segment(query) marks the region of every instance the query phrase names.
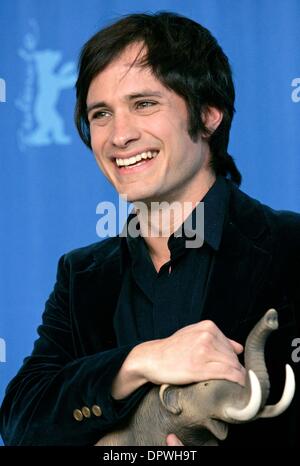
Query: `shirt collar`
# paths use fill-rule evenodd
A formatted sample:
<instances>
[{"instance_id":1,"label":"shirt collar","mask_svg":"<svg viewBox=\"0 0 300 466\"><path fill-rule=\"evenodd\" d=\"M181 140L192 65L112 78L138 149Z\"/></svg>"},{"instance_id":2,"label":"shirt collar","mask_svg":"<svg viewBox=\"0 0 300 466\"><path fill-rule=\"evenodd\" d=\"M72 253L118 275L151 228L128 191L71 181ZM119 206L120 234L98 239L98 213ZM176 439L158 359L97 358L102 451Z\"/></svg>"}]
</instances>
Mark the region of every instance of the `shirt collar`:
<instances>
[{"instance_id":1,"label":"shirt collar","mask_svg":"<svg viewBox=\"0 0 300 466\"><path fill-rule=\"evenodd\" d=\"M229 190L225 178L221 176L217 176L215 183L211 187L202 200L194 209L181 227L169 237L168 244L171 254L171 259L175 258L185 252L186 248L186 241L192 239L189 232L192 225L192 230L198 237L202 237L201 243L198 247L203 246L203 241L216 251L219 249L223 230L223 226L229 198ZM141 241L145 243L141 236L132 237L129 233L121 238L121 272L129 258L135 255L141 246ZM203 228L195 219L201 219L203 211L199 212L202 203L204 203L204 239L203 236ZM123 230L128 232L128 224L137 214L131 213L128 218ZM180 229L180 236L175 236Z\"/></svg>"}]
</instances>

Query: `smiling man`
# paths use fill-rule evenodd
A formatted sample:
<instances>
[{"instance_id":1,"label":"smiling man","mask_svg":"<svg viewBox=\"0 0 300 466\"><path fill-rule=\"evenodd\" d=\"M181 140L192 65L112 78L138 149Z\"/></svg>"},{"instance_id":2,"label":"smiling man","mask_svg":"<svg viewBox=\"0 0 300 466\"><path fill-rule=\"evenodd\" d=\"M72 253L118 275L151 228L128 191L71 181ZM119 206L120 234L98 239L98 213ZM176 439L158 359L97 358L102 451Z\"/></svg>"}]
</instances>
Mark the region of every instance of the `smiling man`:
<instances>
[{"instance_id":1,"label":"smiling man","mask_svg":"<svg viewBox=\"0 0 300 466\"><path fill-rule=\"evenodd\" d=\"M99 166L118 192L132 202L143 201L152 215L139 215L141 231L145 231L149 222L154 223L155 202L162 203L166 206L195 206L203 197L214 183L216 176L210 164L211 157L207 138L199 137L193 141L188 132L188 111L184 99L171 90L167 89L154 75L149 68L141 65L146 58L146 51L142 42L135 42L127 47L117 58L92 80L87 97L87 114L90 128L91 146ZM170 253L167 243L168 237L160 235L144 236L157 271L167 259ZM222 112L215 108L208 107L203 114L206 127L213 132L222 121ZM174 232L182 221L182 216L174 209L176 222L172 227ZM189 213L186 207L183 212Z\"/></svg>"},{"instance_id":2,"label":"smiling man","mask_svg":"<svg viewBox=\"0 0 300 466\"><path fill-rule=\"evenodd\" d=\"M171 13L131 15L100 31L87 42L82 50L77 85L76 124L84 143L91 148L100 168L119 194L135 205L135 212L127 220L137 219L140 234L116 237L70 252L60 259L56 285L47 303L33 352L9 386L1 411L1 430L6 444L40 445L93 445L103 436L121 426L153 385L170 384L182 385L210 379L226 379L243 385L245 380L242 353L246 335L268 308L275 307L279 314L280 329L267 350L266 356L273 390L269 402L276 401L284 381L282 369L287 361L291 364L291 343L299 333L299 296L297 274L300 258L300 220L297 214L274 211L239 191L241 176L227 149L234 108L234 89L228 59L208 30L191 20ZM232 427L225 445L252 446L278 441L285 445L295 445L299 436L299 395L281 418ZM195 234L201 229L197 222L201 200L204 205L204 237L201 245L189 248L185 232L178 236L178 230L191 220ZM177 206L166 226L159 215L152 215L162 203L166 212ZM182 444L173 431L165 440L168 445ZM147 234L149 225L154 227L155 235ZM296 377L299 382L299 368L295 367Z\"/></svg>"},{"instance_id":3,"label":"smiling man","mask_svg":"<svg viewBox=\"0 0 300 466\"><path fill-rule=\"evenodd\" d=\"M136 42L127 47L121 55L117 58L92 80L87 97L87 112L90 128L92 150L100 167L119 193L125 193L130 201L177 201L182 202L189 201L198 202L214 183L215 175L209 164L211 158L208 143L200 137L193 141L188 133L188 111L184 99L173 91L165 87L155 76L149 67L141 66L140 62L146 59L146 50L143 43ZM213 107L206 111L206 125L212 130L216 129L222 118L222 112Z\"/></svg>"}]
</instances>

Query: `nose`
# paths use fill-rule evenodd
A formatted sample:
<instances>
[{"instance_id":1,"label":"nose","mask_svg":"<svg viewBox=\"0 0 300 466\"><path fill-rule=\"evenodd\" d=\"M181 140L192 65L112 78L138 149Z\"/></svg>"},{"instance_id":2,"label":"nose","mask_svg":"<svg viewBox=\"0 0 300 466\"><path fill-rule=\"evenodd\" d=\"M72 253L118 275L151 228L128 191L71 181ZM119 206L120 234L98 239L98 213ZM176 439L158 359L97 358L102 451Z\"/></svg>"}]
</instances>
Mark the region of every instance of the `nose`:
<instances>
[{"instance_id":1,"label":"nose","mask_svg":"<svg viewBox=\"0 0 300 466\"><path fill-rule=\"evenodd\" d=\"M120 148L125 148L129 146L131 142L137 141L140 137L140 131L138 128L134 118L127 112L122 113L114 114L114 117L111 134L111 142L113 146Z\"/></svg>"}]
</instances>

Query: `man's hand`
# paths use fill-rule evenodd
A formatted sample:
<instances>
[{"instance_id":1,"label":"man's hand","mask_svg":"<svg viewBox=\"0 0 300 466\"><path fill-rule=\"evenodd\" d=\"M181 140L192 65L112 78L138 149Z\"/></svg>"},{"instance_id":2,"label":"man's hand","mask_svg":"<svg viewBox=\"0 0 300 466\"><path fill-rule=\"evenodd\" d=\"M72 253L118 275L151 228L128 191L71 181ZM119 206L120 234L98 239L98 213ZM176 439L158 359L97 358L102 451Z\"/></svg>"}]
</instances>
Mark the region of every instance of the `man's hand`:
<instances>
[{"instance_id":1,"label":"man's hand","mask_svg":"<svg viewBox=\"0 0 300 466\"><path fill-rule=\"evenodd\" d=\"M158 385L165 383L170 384L187 384L212 379L226 379L243 385L245 377L245 370L239 361L237 355L243 351L243 346L232 340L228 339L212 321L203 321L201 322L187 326L179 330L167 338L145 342L135 347L136 351L135 367L146 380Z\"/></svg>"},{"instance_id":2,"label":"man's hand","mask_svg":"<svg viewBox=\"0 0 300 466\"><path fill-rule=\"evenodd\" d=\"M195 324L189 325L177 331L169 337L163 339L147 341L134 347L125 360L112 385L112 396L117 399L121 399L127 396L140 386L147 382L159 385L164 384L182 385L212 379L225 379L245 385L245 369L240 363L237 356L243 351L243 346L232 340L228 339L212 321L207 320Z\"/></svg>"}]
</instances>

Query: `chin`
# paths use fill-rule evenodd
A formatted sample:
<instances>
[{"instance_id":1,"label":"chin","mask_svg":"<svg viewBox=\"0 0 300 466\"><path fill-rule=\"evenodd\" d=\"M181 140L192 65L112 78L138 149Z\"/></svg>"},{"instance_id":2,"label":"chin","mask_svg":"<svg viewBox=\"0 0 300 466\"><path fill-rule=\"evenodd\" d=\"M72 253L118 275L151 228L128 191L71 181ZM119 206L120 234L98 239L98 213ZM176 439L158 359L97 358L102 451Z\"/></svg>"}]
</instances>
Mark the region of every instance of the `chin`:
<instances>
[{"instance_id":1,"label":"chin","mask_svg":"<svg viewBox=\"0 0 300 466\"><path fill-rule=\"evenodd\" d=\"M127 202L131 203L138 202L148 202L152 200L153 197L154 196L148 193L121 193L123 194L119 194L124 198L126 195L126 198Z\"/></svg>"}]
</instances>

